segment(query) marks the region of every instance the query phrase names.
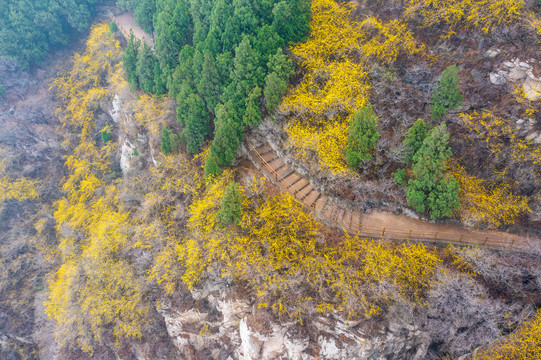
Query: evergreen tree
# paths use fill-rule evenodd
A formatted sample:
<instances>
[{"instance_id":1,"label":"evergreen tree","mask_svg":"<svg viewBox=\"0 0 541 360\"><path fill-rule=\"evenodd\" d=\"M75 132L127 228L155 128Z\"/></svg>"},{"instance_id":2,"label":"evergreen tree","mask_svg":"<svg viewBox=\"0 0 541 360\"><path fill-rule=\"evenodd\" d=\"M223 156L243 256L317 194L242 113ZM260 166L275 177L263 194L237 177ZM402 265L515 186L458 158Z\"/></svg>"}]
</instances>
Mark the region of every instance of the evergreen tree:
<instances>
[{"instance_id":1,"label":"evergreen tree","mask_svg":"<svg viewBox=\"0 0 541 360\"><path fill-rule=\"evenodd\" d=\"M199 152L205 139L210 133L210 120L203 101L197 94L191 94L183 105L187 111L187 115L185 121L185 129L183 130L182 137L186 143L187 151L193 154Z\"/></svg>"},{"instance_id":2,"label":"evergreen tree","mask_svg":"<svg viewBox=\"0 0 541 360\"><path fill-rule=\"evenodd\" d=\"M236 182L231 182L226 188L223 196L221 201L220 208L216 216L216 219L219 224L224 227L234 224L239 224L241 220L242 214L242 193L239 186Z\"/></svg>"},{"instance_id":3,"label":"evergreen tree","mask_svg":"<svg viewBox=\"0 0 541 360\"><path fill-rule=\"evenodd\" d=\"M215 156L219 165L223 167L230 166L235 158L241 135L238 118L230 101L228 104L221 104L217 106L215 123L216 125L215 136L210 148L210 153Z\"/></svg>"},{"instance_id":4,"label":"evergreen tree","mask_svg":"<svg viewBox=\"0 0 541 360\"><path fill-rule=\"evenodd\" d=\"M362 162L366 162L372 158L371 152L374 148L377 141L380 137L375 119L375 115L369 103L368 105L361 108L358 112L353 115L348 132L348 143L345 150L347 163L353 169L358 168Z\"/></svg>"},{"instance_id":5,"label":"evergreen tree","mask_svg":"<svg viewBox=\"0 0 541 360\"><path fill-rule=\"evenodd\" d=\"M439 120L446 114L449 109L455 109L462 105L463 101L463 97L460 92L458 73L458 69L456 65L451 65L444 70L440 79L438 87L434 91L432 97L431 116L433 121Z\"/></svg>"},{"instance_id":6,"label":"evergreen tree","mask_svg":"<svg viewBox=\"0 0 541 360\"><path fill-rule=\"evenodd\" d=\"M436 219L451 216L454 209L459 209L459 187L458 183L451 174L447 173L447 159L453 155L448 145L449 135L445 123L442 124L429 131L420 148L413 157L413 178L408 181L407 201L410 206L414 207L416 211L421 212L428 211L431 218Z\"/></svg>"},{"instance_id":7,"label":"evergreen tree","mask_svg":"<svg viewBox=\"0 0 541 360\"><path fill-rule=\"evenodd\" d=\"M207 108L209 112L214 113L214 108L218 105L221 91L220 80L216 67L214 59L210 52L207 51L204 56L204 60L201 78L197 86L197 90L203 97L205 101Z\"/></svg>"},{"instance_id":8,"label":"evergreen tree","mask_svg":"<svg viewBox=\"0 0 541 360\"><path fill-rule=\"evenodd\" d=\"M179 139L177 135L175 134L170 130L164 127L162 129L162 135L160 139L161 141L161 150L163 154L167 155L170 153L175 152L178 148L179 143Z\"/></svg>"},{"instance_id":9,"label":"evergreen tree","mask_svg":"<svg viewBox=\"0 0 541 360\"><path fill-rule=\"evenodd\" d=\"M182 126L186 126L187 119L190 115L190 110L188 106L187 107L188 100L190 96L195 94L192 84L188 80L183 80L181 85L176 98L178 104L177 111L177 120Z\"/></svg>"},{"instance_id":10,"label":"evergreen tree","mask_svg":"<svg viewBox=\"0 0 541 360\"><path fill-rule=\"evenodd\" d=\"M168 81L167 87L169 90L169 95L172 97L177 98L182 86L193 87L193 57L195 50L192 46L188 45L183 47L179 55L179 65L175 69L172 75Z\"/></svg>"},{"instance_id":11,"label":"evergreen tree","mask_svg":"<svg viewBox=\"0 0 541 360\"><path fill-rule=\"evenodd\" d=\"M243 124L246 128L246 126L254 126L258 125L261 121L262 117L260 107L260 99L262 91L257 85L249 94L246 99L245 106L246 109L243 118Z\"/></svg>"},{"instance_id":12,"label":"evergreen tree","mask_svg":"<svg viewBox=\"0 0 541 360\"><path fill-rule=\"evenodd\" d=\"M153 22L153 18L156 12L156 0L137 0L136 5L134 9L134 16L136 24L140 26L146 33L152 34L154 30Z\"/></svg>"},{"instance_id":13,"label":"evergreen tree","mask_svg":"<svg viewBox=\"0 0 541 360\"><path fill-rule=\"evenodd\" d=\"M116 23L113 21L111 21L109 25L111 33L116 33L118 30Z\"/></svg>"},{"instance_id":14,"label":"evergreen tree","mask_svg":"<svg viewBox=\"0 0 541 360\"><path fill-rule=\"evenodd\" d=\"M54 0L0 0L0 57L14 58L22 69L28 69L31 65L41 63L48 53L49 49L66 45L72 35L78 35L87 29L95 12L96 0L80 0L76 1Z\"/></svg>"},{"instance_id":15,"label":"evergreen tree","mask_svg":"<svg viewBox=\"0 0 541 360\"><path fill-rule=\"evenodd\" d=\"M233 16L236 20L234 22L240 26L240 33L245 34L251 34L255 33L258 25L259 25L259 21L256 17L253 11L252 6L252 0L233 0L232 4L233 8Z\"/></svg>"},{"instance_id":16,"label":"evergreen tree","mask_svg":"<svg viewBox=\"0 0 541 360\"><path fill-rule=\"evenodd\" d=\"M423 119L418 119L407 132L405 138L403 142L403 146L406 153L405 156L405 161L409 164L411 164L413 158L417 152L421 147L428 131L428 127Z\"/></svg>"},{"instance_id":17,"label":"evergreen tree","mask_svg":"<svg viewBox=\"0 0 541 360\"><path fill-rule=\"evenodd\" d=\"M285 43L305 41L310 31L309 21L311 14L310 0L285 0L275 4L272 12L274 16L273 26L278 34L284 39Z\"/></svg>"},{"instance_id":18,"label":"evergreen tree","mask_svg":"<svg viewBox=\"0 0 541 360\"><path fill-rule=\"evenodd\" d=\"M127 44L126 48L123 55L123 65L126 75L126 77L132 91L136 90L138 86L139 81L137 75L137 61L139 49L141 43L139 39L135 38L132 30L130 28L130 35Z\"/></svg>"},{"instance_id":19,"label":"evergreen tree","mask_svg":"<svg viewBox=\"0 0 541 360\"><path fill-rule=\"evenodd\" d=\"M255 45L255 49L259 52L260 56L260 66L261 66L270 71L273 71L267 67L271 56L275 54L276 50L284 46L285 44L284 40L281 37L276 31L273 26L265 25L258 30Z\"/></svg>"},{"instance_id":20,"label":"evergreen tree","mask_svg":"<svg viewBox=\"0 0 541 360\"><path fill-rule=\"evenodd\" d=\"M271 114L278 106L282 96L286 94L289 83L289 78L293 73L292 63L282 51L282 49L278 49L275 55L271 56L268 63L269 74L267 76L265 82L265 88L264 92L267 111Z\"/></svg>"},{"instance_id":21,"label":"evergreen tree","mask_svg":"<svg viewBox=\"0 0 541 360\"><path fill-rule=\"evenodd\" d=\"M166 90L166 86L165 88L166 83L164 77L164 75L161 69L160 65L158 61L157 60L154 64L154 86L153 93L159 96L165 94Z\"/></svg>"},{"instance_id":22,"label":"evergreen tree","mask_svg":"<svg viewBox=\"0 0 541 360\"><path fill-rule=\"evenodd\" d=\"M148 93L153 93L155 84L154 81L154 66L157 61L153 52L150 46L145 42L143 42L143 45L139 51L137 58L136 70L140 88Z\"/></svg>"},{"instance_id":23,"label":"evergreen tree","mask_svg":"<svg viewBox=\"0 0 541 360\"><path fill-rule=\"evenodd\" d=\"M263 69L259 67L259 54L252 48L248 36L244 36L243 40L235 50L234 67L233 71L231 73L231 82L226 90L224 101L226 102L232 100L238 111L242 112L241 108L244 106L244 102L248 95L256 85L260 85L262 81L261 74L262 76Z\"/></svg>"},{"instance_id":24,"label":"evergreen tree","mask_svg":"<svg viewBox=\"0 0 541 360\"><path fill-rule=\"evenodd\" d=\"M186 1L166 0L158 0L156 6L157 6L156 21L156 30L155 45L156 53L162 66L174 69L178 64L180 51L184 45L190 43L193 30L192 22L188 12L189 5Z\"/></svg>"},{"instance_id":25,"label":"evergreen tree","mask_svg":"<svg viewBox=\"0 0 541 360\"><path fill-rule=\"evenodd\" d=\"M206 157L204 169L205 173L205 177L207 180L211 180L217 177L222 171L222 170L218 164L215 156L211 154L210 154Z\"/></svg>"}]
</instances>

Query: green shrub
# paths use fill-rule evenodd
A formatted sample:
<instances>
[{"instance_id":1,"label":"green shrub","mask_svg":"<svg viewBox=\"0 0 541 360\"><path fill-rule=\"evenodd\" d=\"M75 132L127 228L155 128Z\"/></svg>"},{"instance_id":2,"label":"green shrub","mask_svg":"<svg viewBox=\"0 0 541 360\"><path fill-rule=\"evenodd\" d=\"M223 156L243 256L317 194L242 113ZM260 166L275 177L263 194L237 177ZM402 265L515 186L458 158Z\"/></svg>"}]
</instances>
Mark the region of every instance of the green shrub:
<instances>
[{"instance_id":1,"label":"green shrub","mask_svg":"<svg viewBox=\"0 0 541 360\"><path fill-rule=\"evenodd\" d=\"M216 177L220 174L222 170L218 164L215 156L211 154L209 154L206 159L204 168L205 176L206 180L211 180Z\"/></svg>"},{"instance_id":2,"label":"green shrub","mask_svg":"<svg viewBox=\"0 0 541 360\"><path fill-rule=\"evenodd\" d=\"M369 103L368 105L361 108L357 113L353 115L348 132L348 142L345 151L347 163L353 169L358 168L362 162L369 161L372 157L371 151L373 150L377 141L380 137L375 119L375 115Z\"/></svg>"},{"instance_id":3,"label":"green shrub","mask_svg":"<svg viewBox=\"0 0 541 360\"><path fill-rule=\"evenodd\" d=\"M113 21L111 21L109 25L110 29L110 30L112 33L116 33L118 30L116 23Z\"/></svg>"},{"instance_id":4,"label":"green shrub","mask_svg":"<svg viewBox=\"0 0 541 360\"><path fill-rule=\"evenodd\" d=\"M220 209L216 215L216 219L220 225L224 227L233 224L237 224L240 222L242 214L242 194L239 185L235 182L231 182L226 189L220 204Z\"/></svg>"},{"instance_id":5,"label":"green shrub","mask_svg":"<svg viewBox=\"0 0 541 360\"><path fill-rule=\"evenodd\" d=\"M445 123L442 124L429 131L422 145L413 158L413 178L408 181L407 202L419 212L429 212L431 219L437 219L451 216L454 210L459 208L459 186L457 181L451 174L447 172L447 159L453 155L448 145L449 135Z\"/></svg>"},{"instance_id":6,"label":"green shrub","mask_svg":"<svg viewBox=\"0 0 541 360\"><path fill-rule=\"evenodd\" d=\"M446 114L449 109L455 109L462 105L463 101L463 97L460 92L458 73L458 69L456 65L451 65L444 70L440 79L438 87L435 90L432 96L431 116L433 121L438 121Z\"/></svg>"},{"instance_id":7,"label":"green shrub","mask_svg":"<svg viewBox=\"0 0 541 360\"><path fill-rule=\"evenodd\" d=\"M108 131L107 128L106 128L101 131L100 132L100 136L101 138L103 143L106 144L111 140L112 136L111 132Z\"/></svg>"},{"instance_id":8,"label":"green shrub","mask_svg":"<svg viewBox=\"0 0 541 360\"><path fill-rule=\"evenodd\" d=\"M170 130L164 127L162 129L162 135L160 139L161 141L161 150L163 154L167 155L177 150L179 145L179 137L174 133Z\"/></svg>"}]
</instances>

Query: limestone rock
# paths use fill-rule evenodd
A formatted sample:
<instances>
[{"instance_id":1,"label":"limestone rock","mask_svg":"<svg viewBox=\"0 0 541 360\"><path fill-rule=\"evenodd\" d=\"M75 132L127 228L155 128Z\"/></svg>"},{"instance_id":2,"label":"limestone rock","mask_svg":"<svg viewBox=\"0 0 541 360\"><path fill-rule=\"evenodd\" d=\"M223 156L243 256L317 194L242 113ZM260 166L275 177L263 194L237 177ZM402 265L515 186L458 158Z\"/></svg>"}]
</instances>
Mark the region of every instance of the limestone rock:
<instances>
[{"instance_id":1,"label":"limestone rock","mask_svg":"<svg viewBox=\"0 0 541 360\"><path fill-rule=\"evenodd\" d=\"M506 83L506 81L505 77L499 74L495 73L490 73L489 76L490 82L495 85L502 85Z\"/></svg>"},{"instance_id":2,"label":"limestone rock","mask_svg":"<svg viewBox=\"0 0 541 360\"><path fill-rule=\"evenodd\" d=\"M120 120L122 116L122 102L118 94L115 94L114 98L112 102L112 109L108 112L111 117L116 124L119 123Z\"/></svg>"},{"instance_id":3,"label":"limestone rock","mask_svg":"<svg viewBox=\"0 0 541 360\"><path fill-rule=\"evenodd\" d=\"M124 176L126 177L131 168L130 163L131 158L133 157L134 151L137 148L129 142L127 138L123 144L121 148L120 166Z\"/></svg>"},{"instance_id":4,"label":"limestone rock","mask_svg":"<svg viewBox=\"0 0 541 360\"><path fill-rule=\"evenodd\" d=\"M528 100L533 101L538 100L541 96L541 81L528 77L524 83L523 86L524 91L525 95Z\"/></svg>"},{"instance_id":5,"label":"limestone rock","mask_svg":"<svg viewBox=\"0 0 541 360\"><path fill-rule=\"evenodd\" d=\"M495 57L501 53L501 49L495 48L490 48L492 49L488 49L484 54L485 58L486 57L492 58Z\"/></svg>"}]
</instances>

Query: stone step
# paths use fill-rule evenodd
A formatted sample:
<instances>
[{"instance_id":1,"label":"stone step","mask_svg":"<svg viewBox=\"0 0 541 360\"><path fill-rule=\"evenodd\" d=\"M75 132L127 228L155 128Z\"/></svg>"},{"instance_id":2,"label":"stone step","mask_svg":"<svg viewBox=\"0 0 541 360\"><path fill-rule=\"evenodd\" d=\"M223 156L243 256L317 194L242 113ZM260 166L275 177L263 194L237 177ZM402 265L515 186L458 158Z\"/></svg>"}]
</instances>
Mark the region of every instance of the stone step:
<instances>
[{"instance_id":1,"label":"stone step","mask_svg":"<svg viewBox=\"0 0 541 360\"><path fill-rule=\"evenodd\" d=\"M325 211L325 207L328 206L329 199L327 196L323 195L322 195L316 200L315 205L315 211L319 213L323 213Z\"/></svg>"},{"instance_id":2,"label":"stone step","mask_svg":"<svg viewBox=\"0 0 541 360\"><path fill-rule=\"evenodd\" d=\"M266 143L262 145L259 145L261 146L255 148L258 153L262 156L270 152L271 151L273 151L273 149L270 144Z\"/></svg>"},{"instance_id":3,"label":"stone step","mask_svg":"<svg viewBox=\"0 0 541 360\"><path fill-rule=\"evenodd\" d=\"M289 176L295 173L289 166L286 166L284 167L278 171L277 170L279 181L281 182L285 181Z\"/></svg>"},{"instance_id":4,"label":"stone step","mask_svg":"<svg viewBox=\"0 0 541 360\"><path fill-rule=\"evenodd\" d=\"M295 185L295 184L303 179L299 174L295 173L294 173L283 179L282 182L283 186L287 189L290 190L289 188Z\"/></svg>"},{"instance_id":5,"label":"stone step","mask_svg":"<svg viewBox=\"0 0 541 360\"><path fill-rule=\"evenodd\" d=\"M285 165L285 163L279 158L275 158L275 159L269 162L268 163L271 168L275 171Z\"/></svg>"},{"instance_id":6,"label":"stone step","mask_svg":"<svg viewBox=\"0 0 541 360\"><path fill-rule=\"evenodd\" d=\"M315 204L317 201L321 196L321 194L317 191L314 188L311 193L304 199L305 204L310 207L314 207L315 209Z\"/></svg>"},{"instance_id":7,"label":"stone step","mask_svg":"<svg viewBox=\"0 0 541 360\"><path fill-rule=\"evenodd\" d=\"M324 217L328 219L330 221L332 221L332 219L338 207L338 206L335 202L331 202L331 204L329 204L328 208L324 215Z\"/></svg>"},{"instance_id":8,"label":"stone step","mask_svg":"<svg viewBox=\"0 0 541 360\"><path fill-rule=\"evenodd\" d=\"M357 210L357 211L354 212L354 215L352 219L350 228L355 234L359 231L359 227L361 223L361 212Z\"/></svg>"},{"instance_id":9,"label":"stone step","mask_svg":"<svg viewBox=\"0 0 541 360\"><path fill-rule=\"evenodd\" d=\"M306 178L302 177L296 183L292 184L290 188L288 190L293 193L296 191L298 191L297 192L301 190L310 183Z\"/></svg>"},{"instance_id":10,"label":"stone step","mask_svg":"<svg viewBox=\"0 0 541 360\"><path fill-rule=\"evenodd\" d=\"M302 201L304 200L306 196L308 196L310 192L314 189L311 183L308 183L310 184L297 192L296 197L298 200Z\"/></svg>"},{"instance_id":11,"label":"stone step","mask_svg":"<svg viewBox=\"0 0 541 360\"><path fill-rule=\"evenodd\" d=\"M265 154L260 156L267 162L270 162L278 157L278 156L275 151L270 151Z\"/></svg>"}]
</instances>

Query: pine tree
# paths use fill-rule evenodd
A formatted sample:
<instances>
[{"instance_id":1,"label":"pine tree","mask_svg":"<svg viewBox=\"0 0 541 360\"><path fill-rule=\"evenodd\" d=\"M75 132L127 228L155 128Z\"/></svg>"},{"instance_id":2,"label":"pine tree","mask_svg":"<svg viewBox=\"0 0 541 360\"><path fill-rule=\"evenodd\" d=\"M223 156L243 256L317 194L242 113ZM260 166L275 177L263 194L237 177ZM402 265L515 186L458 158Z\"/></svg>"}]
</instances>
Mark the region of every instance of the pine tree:
<instances>
[{"instance_id":1,"label":"pine tree","mask_svg":"<svg viewBox=\"0 0 541 360\"><path fill-rule=\"evenodd\" d=\"M224 95L225 102L232 100L235 105L241 113L240 115L243 115L241 109L244 105L245 100L256 85L261 86L263 69L259 67L259 53L251 47L249 36L244 36L243 40L235 50L234 67L231 73L231 81Z\"/></svg>"},{"instance_id":2,"label":"pine tree","mask_svg":"<svg viewBox=\"0 0 541 360\"><path fill-rule=\"evenodd\" d=\"M191 18L188 13L189 3L184 1L168 0L157 0L156 25L156 32L155 45L156 53L161 63L164 67L173 68L178 65L179 55L183 45L190 43L193 30Z\"/></svg>"},{"instance_id":3,"label":"pine tree","mask_svg":"<svg viewBox=\"0 0 541 360\"><path fill-rule=\"evenodd\" d=\"M140 40L135 38L132 30L130 30L130 34L125 51L123 55L123 65L126 75L126 77L132 91L136 90L139 82L137 75L137 61L139 49L141 44Z\"/></svg>"},{"instance_id":4,"label":"pine tree","mask_svg":"<svg viewBox=\"0 0 541 360\"><path fill-rule=\"evenodd\" d=\"M366 162L372 158L371 152L374 148L377 141L380 137L375 119L375 115L370 104L361 108L353 115L348 132L348 143L345 150L347 163L353 169L358 168L362 162Z\"/></svg>"},{"instance_id":5,"label":"pine tree","mask_svg":"<svg viewBox=\"0 0 541 360\"><path fill-rule=\"evenodd\" d=\"M405 161L410 165L414 156L421 147L428 131L428 127L423 119L418 119L411 127L407 132L405 138L403 142L403 147L405 151Z\"/></svg>"},{"instance_id":6,"label":"pine tree","mask_svg":"<svg viewBox=\"0 0 541 360\"><path fill-rule=\"evenodd\" d=\"M242 194L239 185L235 182L231 182L225 190L224 194L221 201L220 208L216 216L216 219L220 225L224 227L229 225L241 223L240 222L242 215Z\"/></svg>"},{"instance_id":7,"label":"pine tree","mask_svg":"<svg viewBox=\"0 0 541 360\"><path fill-rule=\"evenodd\" d=\"M153 93L159 96L165 94L166 90L166 83L164 79L164 75L158 61L157 60L154 64L154 78L153 76L154 84Z\"/></svg>"},{"instance_id":8,"label":"pine tree","mask_svg":"<svg viewBox=\"0 0 541 360\"><path fill-rule=\"evenodd\" d=\"M275 111L279 104L282 96L286 94L289 83L289 78L293 73L292 63L283 52L281 48L279 48L276 53L276 54L270 57L268 64L269 73L266 78L264 92L267 110L270 114Z\"/></svg>"},{"instance_id":9,"label":"pine tree","mask_svg":"<svg viewBox=\"0 0 541 360\"><path fill-rule=\"evenodd\" d=\"M150 46L145 42L143 42L143 45L138 54L137 59L137 63L136 67L137 71L137 76L139 80L139 85L141 89L148 93L153 93L155 84L154 81L154 67L156 60L155 56Z\"/></svg>"},{"instance_id":10,"label":"pine tree","mask_svg":"<svg viewBox=\"0 0 541 360\"><path fill-rule=\"evenodd\" d=\"M433 121L438 121L446 114L449 109L455 109L462 105L463 101L463 97L460 92L458 73L458 69L456 65L451 65L444 70L440 79L438 87L434 91L432 98L431 116Z\"/></svg>"},{"instance_id":11,"label":"pine tree","mask_svg":"<svg viewBox=\"0 0 541 360\"><path fill-rule=\"evenodd\" d=\"M220 95L221 91L220 80L216 67L216 64L213 57L210 52L206 52L204 56L204 60L201 78L197 86L197 90L203 97L209 112L214 113L214 111L219 102Z\"/></svg>"},{"instance_id":12,"label":"pine tree","mask_svg":"<svg viewBox=\"0 0 541 360\"><path fill-rule=\"evenodd\" d=\"M164 127L162 129L162 135L160 139L161 141L161 150L163 154L167 155L171 153L176 151L178 148L179 143L179 139L177 135L175 134L170 130Z\"/></svg>"},{"instance_id":13,"label":"pine tree","mask_svg":"<svg viewBox=\"0 0 541 360\"><path fill-rule=\"evenodd\" d=\"M205 177L207 180L211 180L217 177L222 171L222 170L218 164L215 156L211 154L209 154L206 159L204 167Z\"/></svg>"},{"instance_id":14,"label":"pine tree","mask_svg":"<svg viewBox=\"0 0 541 360\"><path fill-rule=\"evenodd\" d=\"M260 99L262 91L257 85L249 94L247 98L245 103L246 105L246 109L243 118L243 123L244 127L249 126L254 126L258 125L261 121L262 117L260 108L259 103L260 105Z\"/></svg>"},{"instance_id":15,"label":"pine tree","mask_svg":"<svg viewBox=\"0 0 541 360\"><path fill-rule=\"evenodd\" d=\"M454 210L459 208L459 186L457 181L451 174L447 173L447 160L452 154L451 150L448 145L449 135L445 123L429 131L420 148L413 157L413 178L408 181L407 201L409 205L414 207L417 212L429 212L431 218L436 219L451 216Z\"/></svg>"},{"instance_id":16,"label":"pine tree","mask_svg":"<svg viewBox=\"0 0 541 360\"><path fill-rule=\"evenodd\" d=\"M199 152L205 139L210 133L209 115L201 98L195 94L190 94L183 106L186 110L185 127L182 134L182 138L186 143L186 148L188 152L193 154Z\"/></svg>"},{"instance_id":17,"label":"pine tree","mask_svg":"<svg viewBox=\"0 0 541 360\"><path fill-rule=\"evenodd\" d=\"M215 156L219 165L223 167L226 166L230 166L235 158L238 147L241 134L238 121L231 102L227 104L221 104L217 106L215 123L216 127L215 136L210 148L210 153Z\"/></svg>"}]
</instances>

